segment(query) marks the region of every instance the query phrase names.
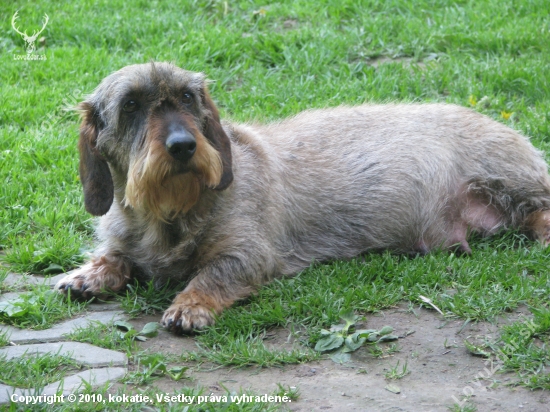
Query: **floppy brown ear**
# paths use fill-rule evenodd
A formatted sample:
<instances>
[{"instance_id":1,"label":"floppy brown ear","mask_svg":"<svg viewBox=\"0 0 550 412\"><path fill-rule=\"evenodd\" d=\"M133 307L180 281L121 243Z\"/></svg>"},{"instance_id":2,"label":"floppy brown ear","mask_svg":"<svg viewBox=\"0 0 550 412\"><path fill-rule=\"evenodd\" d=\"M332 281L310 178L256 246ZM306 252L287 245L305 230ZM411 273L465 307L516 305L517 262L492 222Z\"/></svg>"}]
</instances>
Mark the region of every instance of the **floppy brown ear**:
<instances>
[{"instance_id":1,"label":"floppy brown ear","mask_svg":"<svg viewBox=\"0 0 550 412\"><path fill-rule=\"evenodd\" d=\"M80 128L79 148L80 156L80 163L79 167L80 179L83 186L85 205L86 210L93 215L100 216L107 213L113 201L114 189L112 178L107 162L99 152L96 146L97 138L99 131L99 120L96 110L91 104L84 102L79 105L79 109L83 111L83 119Z\"/></svg>"},{"instance_id":2,"label":"floppy brown ear","mask_svg":"<svg viewBox=\"0 0 550 412\"><path fill-rule=\"evenodd\" d=\"M223 169L221 179L219 185L213 188L215 190L224 190L230 185L233 180L231 146L230 140L224 131L221 125L218 110L212 100L206 88L204 88L202 96L203 104L209 112L205 120L203 134L210 142L215 149L219 152L222 162Z\"/></svg>"}]
</instances>

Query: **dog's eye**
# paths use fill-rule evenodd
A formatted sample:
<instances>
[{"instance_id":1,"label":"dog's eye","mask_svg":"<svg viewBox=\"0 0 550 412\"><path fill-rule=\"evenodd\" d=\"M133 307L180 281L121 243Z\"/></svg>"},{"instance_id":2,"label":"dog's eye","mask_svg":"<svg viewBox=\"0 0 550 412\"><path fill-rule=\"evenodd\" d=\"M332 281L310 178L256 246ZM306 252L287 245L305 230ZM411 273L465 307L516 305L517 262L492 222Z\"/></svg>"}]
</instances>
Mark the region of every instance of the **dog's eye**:
<instances>
[{"instance_id":1,"label":"dog's eye","mask_svg":"<svg viewBox=\"0 0 550 412\"><path fill-rule=\"evenodd\" d=\"M129 100L124 104L123 109L125 112L130 113L137 111L139 107L137 102L133 100Z\"/></svg>"},{"instance_id":2,"label":"dog's eye","mask_svg":"<svg viewBox=\"0 0 550 412\"><path fill-rule=\"evenodd\" d=\"M190 93L183 93L182 97L181 99L184 104L188 105L192 103L193 103L193 95Z\"/></svg>"}]
</instances>

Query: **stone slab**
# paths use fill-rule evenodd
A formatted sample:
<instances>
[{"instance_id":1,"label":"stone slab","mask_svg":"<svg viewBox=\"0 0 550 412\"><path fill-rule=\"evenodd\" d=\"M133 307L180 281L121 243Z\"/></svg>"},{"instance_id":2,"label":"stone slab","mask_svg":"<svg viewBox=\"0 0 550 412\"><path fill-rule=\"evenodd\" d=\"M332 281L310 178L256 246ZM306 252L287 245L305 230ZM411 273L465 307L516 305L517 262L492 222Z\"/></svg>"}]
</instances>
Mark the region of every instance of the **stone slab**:
<instances>
[{"instance_id":1,"label":"stone slab","mask_svg":"<svg viewBox=\"0 0 550 412\"><path fill-rule=\"evenodd\" d=\"M117 380L123 377L126 373L128 369L121 367L108 367L110 368L91 369L69 376L62 380L51 384L45 387L37 394L36 389L22 389L0 384L0 405L10 404L11 395L22 396L43 395L48 396L62 393L65 397L72 393L76 393L90 385L94 388L102 386L107 382ZM63 403L68 403L69 401L65 399ZM83 385L84 381L88 385Z\"/></svg>"},{"instance_id":2,"label":"stone slab","mask_svg":"<svg viewBox=\"0 0 550 412\"><path fill-rule=\"evenodd\" d=\"M29 275L25 275L10 273L8 273L3 283L4 285L15 288L20 288L26 285L32 285L44 283L46 278Z\"/></svg>"},{"instance_id":3,"label":"stone slab","mask_svg":"<svg viewBox=\"0 0 550 412\"><path fill-rule=\"evenodd\" d=\"M52 288L56 285L58 281L62 279L70 273L70 272L66 273L62 273L58 275L50 277L45 279L45 283L50 285L51 289Z\"/></svg>"},{"instance_id":4,"label":"stone slab","mask_svg":"<svg viewBox=\"0 0 550 412\"><path fill-rule=\"evenodd\" d=\"M120 320L125 318L121 311L98 311L88 313L84 316L68 320L62 323L55 325L51 328L43 330L36 330L20 329L12 326L4 325L0 325L0 333L6 333L6 334L11 343L19 344L57 342L66 340L65 335L69 334L79 328L87 327L90 322L97 321L104 323L108 323L114 320Z\"/></svg>"},{"instance_id":5,"label":"stone slab","mask_svg":"<svg viewBox=\"0 0 550 412\"><path fill-rule=\"evenodd\" d=\"M119 302L115 302L95 301L91 303L86 307L86 310L95 312L99 312L118 311L122 308Z\"/></svg>"},{"instance_id":6,"label":"stone slab","mask_svg":"<svg viewBox=\"0 0 550 412\"><path fill-rule=\"evenodd\" d=\"M11 395L20 396L44 395L48 396L58 394L69 395L87 387L95 388L101 386L110 381L118 380L127 373L128 360L125 354L118 352L97 347L86 343L74 342L65 342L66 336L79 328L84 328L93 322L109 323L115 320L125 319L123 312L119 310L120 304L113 302L100 302L87 305L88 312L82 316L65 321L45 330L33 330L21 329L7 325L0 325L0 333L5 333L14 346L0 347L0 356L7 360L22 356L47 353L68 356L84 367L92 368L67 377L59 381L46 386L37 393L37 388L28 389L18 388L0 384L0 405L10 404ZM68 274L64 273L53 277L46 277L26 275L9 274L4 283L14 288L21 288L26 285L45 284L53 288L57 282ZM0 302L17 299L20 293L5 293L0 295Z\"/></svg>"},{"instance_id":7,"label":"stone slab","mask_svg":"<svg viewBox=\"0 0 550 412\"><path fill-rule=\"evenodd\" d=\"M72 272L70 272L57 275L53 277L43 277L35 275L23 275L10 273L5 281L5 284L16 289L21 288L27 285L45 284L52 288L57 284L57 282ZM120 303L112 301L101 301L95 300L91 303L87 305L87 310L92 311L103 311L116 310L121 308ZM16 299L20 293L26 293L23 291L21 292L12 292L0 294L0 302Z\"/></svg>"},{"instance_id":8,"label":"stone slab","mask_svg":"<svg viewBox=\"0 0 550 412\"><path fill-rule=\"evenodd\" d=\"M15 300L19 297L20 293L14 292L8 292L10 293L6 293L0 294L0 302L6 302L11 300Z\"/></svg>"},{"instance_id":9,"label":"stone slab","mask_svg":"<svg viewBox=\"0 0 550 412\"><path fill-rule=\"evenodd\" d=\"M55 342L57 343L35 344L11 346L0 348L0 357L5 357L6 360L28 355L37 354L56 354L69 357L74 360L80 365L95 368L109 366L125 366L128 362L127 356L123 353L112 350L101 348L87 343L75 342Z\"/></svg>"},{"instance_id":10,"label":"stone slab","mask_svg":"<svg viewBox=\"0 0 550 412\"><path fill-rule=\"evenodd\" d=\"M45 277L47 276L42 276L25 274L21 274L9 273L3 283L7 286L14 288L21 288L27 285L38 285L43 284L48 285L53 288L58 281L72 272L66 272L68 273L63 273L53 276Z\"/></svg>"}]
</instances>

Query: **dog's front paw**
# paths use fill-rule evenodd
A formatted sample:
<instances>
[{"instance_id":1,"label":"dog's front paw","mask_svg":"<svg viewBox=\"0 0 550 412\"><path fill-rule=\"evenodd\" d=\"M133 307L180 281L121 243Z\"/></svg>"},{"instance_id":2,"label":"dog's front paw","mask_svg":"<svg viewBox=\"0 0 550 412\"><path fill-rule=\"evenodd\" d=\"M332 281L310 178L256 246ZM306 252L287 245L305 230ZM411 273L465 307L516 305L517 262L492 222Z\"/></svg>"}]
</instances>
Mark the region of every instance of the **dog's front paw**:
<instances>
[{"instance_id":1,"label":"dog's front paw","mask_svg":"<svg viewBox=\"0 0 550 412\"><path fill-rule=\"evenodd\" d=\"M107 259L100 258L98 261L90 262L61 279L54 288L61 293L68 293L69 289L72 297L88 299L94 296L101 297L105 297L107 292L115 292L121 290L126 284L129 278L128 270L125 268L124 272L118 269L126 265L119 265L116 266L107 264Z\"/></svg>"},{"instance_id":2,"label":"dog's front paw","mask_svg":"<svg viewBox=\"0 0 550 412\"><path fill-rule=\"evenodd\" d=\"M102 283L99 277L95 276L92 268L92 264L90 262L72 273L59 280L55 287L55 289L62 293L66 294L70 292L70 296L77 298L83 298L87 299L100 294L102 290Z\"/></svg>"},{"instance_id":3,"label":"dog's front paw","mask_svg":"<svg viewBox=\"0 0 550 412\"><path fill-rule=\"evenodd\" d=\"M185 291L176 296L173 303L165 312L162 318L161 323L164 327L176 333L187 333L197 329L201 329L214 323L216 315L221 312L222 308L220 304L216 302L214 298L198 290Z\"/></svg>"}]
</instances>

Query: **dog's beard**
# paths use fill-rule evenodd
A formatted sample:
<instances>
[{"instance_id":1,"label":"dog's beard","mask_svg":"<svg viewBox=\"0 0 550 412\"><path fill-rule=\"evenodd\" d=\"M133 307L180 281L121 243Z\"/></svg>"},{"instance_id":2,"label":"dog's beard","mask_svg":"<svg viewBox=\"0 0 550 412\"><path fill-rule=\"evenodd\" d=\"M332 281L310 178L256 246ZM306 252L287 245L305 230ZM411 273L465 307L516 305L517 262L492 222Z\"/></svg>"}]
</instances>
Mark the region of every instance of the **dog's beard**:
<instances>
[{"instance_id":1,"label":"dog's beard","mask_svg":"<svg viewBox=\"0 0 550 412\"><path fill-rule=\"evenodd\" d=\"M180 173L181 168L166 151L164 144L157 141L153 143L130 163L128 178L125 191L124 205L153 216L164 221L170 220L181 214L185 214L197 203L204 188L217 186L221 179L223 166L220 155L201 134L196 140L197 144L196 151L188 166L190 172Z\"/></svg>"}]
</instances>

